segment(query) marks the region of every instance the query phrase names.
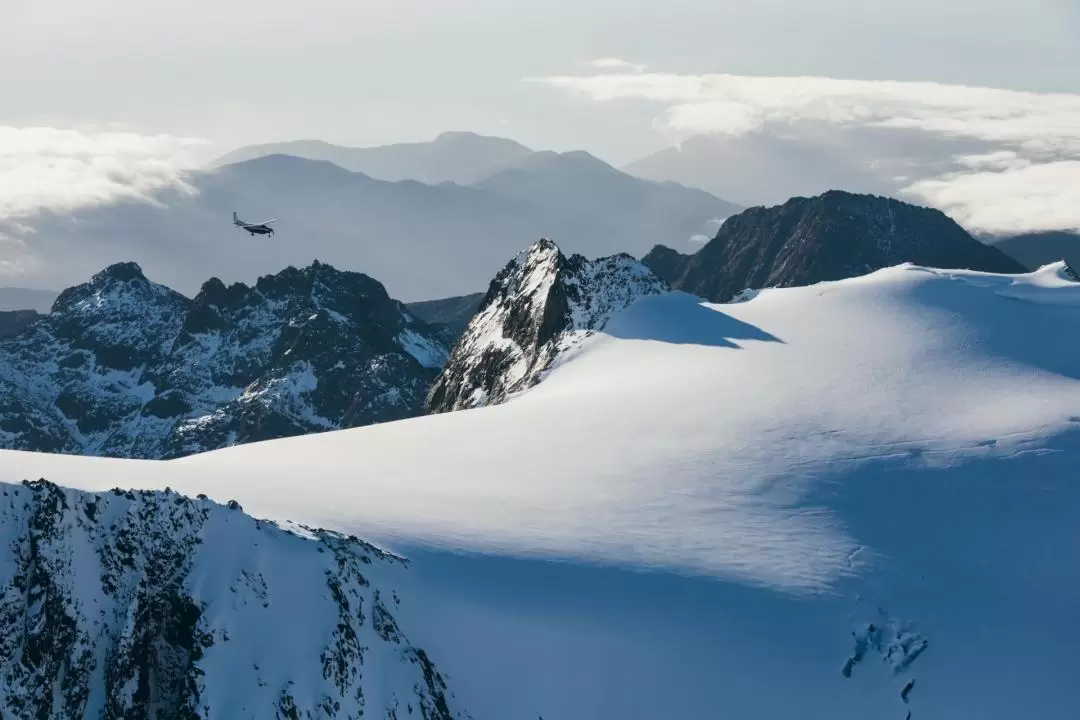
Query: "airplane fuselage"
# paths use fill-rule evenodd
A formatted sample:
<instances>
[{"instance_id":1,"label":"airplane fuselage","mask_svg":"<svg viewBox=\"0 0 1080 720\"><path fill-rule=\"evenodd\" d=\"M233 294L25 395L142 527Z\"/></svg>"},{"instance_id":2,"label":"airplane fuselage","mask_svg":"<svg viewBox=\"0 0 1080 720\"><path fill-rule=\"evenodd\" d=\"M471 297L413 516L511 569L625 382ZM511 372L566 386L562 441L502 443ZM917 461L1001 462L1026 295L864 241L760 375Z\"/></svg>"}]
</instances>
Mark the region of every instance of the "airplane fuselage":
<instances>
[{"instance_id":1,"label":"airplane fuselage","mask_svg":"<svg viewBox=\"0 0 1080 720\"><path fill-rule=\"evenodd\" d=\"M234 211L233 216L233 225L248 232L253 236L257 234L261 235L265 234L274 235L274 230L269 225L277 220L271 220L260 223L247 223L240 219Z\"/></svg>"},{"instance_id":2,"label":"airplane fuselage","mask_svg":"<svg viewBox=\"0 0 1080 720\"><path fill-rule=\"evenodd\" d=\"M241 227L253 235L260 234L273 234L273 229L263 225L243 225Z\"/></svg>"}]
</instances>

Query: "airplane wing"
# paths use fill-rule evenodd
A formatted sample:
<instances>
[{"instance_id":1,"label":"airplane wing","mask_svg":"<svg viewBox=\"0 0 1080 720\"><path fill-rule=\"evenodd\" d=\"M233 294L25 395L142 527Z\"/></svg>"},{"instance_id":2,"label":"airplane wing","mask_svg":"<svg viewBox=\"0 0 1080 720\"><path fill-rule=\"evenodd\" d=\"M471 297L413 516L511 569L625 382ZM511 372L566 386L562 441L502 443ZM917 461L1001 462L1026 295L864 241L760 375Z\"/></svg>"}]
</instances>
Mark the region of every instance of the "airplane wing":
<instances>
[{"instance_id":1,"label":"airplane wing","mask_svg":"<svg viewBox=\"0 0 1080 720\"><path fill-rule=\"evenodd\" d=\"M255 223L252 225L268 225L272 223L277 222L277 219L272 219L270 220L264 221L259 223Z\"/></svg>"}]
</instances>

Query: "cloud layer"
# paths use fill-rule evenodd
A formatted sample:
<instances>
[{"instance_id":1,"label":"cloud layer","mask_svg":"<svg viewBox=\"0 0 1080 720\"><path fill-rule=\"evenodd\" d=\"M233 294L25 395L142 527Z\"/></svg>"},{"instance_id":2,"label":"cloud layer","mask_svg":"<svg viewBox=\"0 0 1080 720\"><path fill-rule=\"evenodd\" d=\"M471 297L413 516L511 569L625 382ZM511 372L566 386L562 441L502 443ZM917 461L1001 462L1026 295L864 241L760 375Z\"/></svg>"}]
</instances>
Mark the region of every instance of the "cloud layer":
<instances>
[{"instance_id":1,"label":"cloud layer","mask_svg":"<svg viewBox=\"0 0 1080 720\"><path fill-rule=\"evenodd\" d=\"M647 66L643 64L632 63L618 58L610 57L604 57L591 60L585 63L598 70L605 71L619 71L639 73L644 71Z\"/></svg>"},{"instance_id":2,"label":"cloud layer","mask_svg":"<svg viewBox=\"0 0 1080 720\"><path fill-rule=\"evenodd\" d=\"M65 211L124 198L149 198L150 193L165 186L182 184L182 172L193 164L189 153L202 141L165 135L150 136L127 132L41 127L23 128L0 126L0 220L29 216L44 210Z\"/></svg>"},{"instance_id":3,"label":"cloud layer","mask_svg":"<svg viewBox=\"0 0 1080 720\"><path fill-rule=\"evenodd\" d=\"M1080 95L1035 93L929 83L848 80L816 77L747 77L722 74L685 75L628 71L629 62L620 71L581 76L556 76L530 80L597 101L644 100L665 106L655 121L658 129L678 138L707 134L737 138L762 131L797 132L801 126L826 124L836 129L855 131L876 130L914 133L939 146L944 141L976 141L991 146L989 153L948 156L945 164L914 162L898 180L905 182L900 191L946 210L974 231L1003 233L1053 229L1080 229ZM872 166L876 159L870 155L859 160Z\"/></svg>"}]
</instances>

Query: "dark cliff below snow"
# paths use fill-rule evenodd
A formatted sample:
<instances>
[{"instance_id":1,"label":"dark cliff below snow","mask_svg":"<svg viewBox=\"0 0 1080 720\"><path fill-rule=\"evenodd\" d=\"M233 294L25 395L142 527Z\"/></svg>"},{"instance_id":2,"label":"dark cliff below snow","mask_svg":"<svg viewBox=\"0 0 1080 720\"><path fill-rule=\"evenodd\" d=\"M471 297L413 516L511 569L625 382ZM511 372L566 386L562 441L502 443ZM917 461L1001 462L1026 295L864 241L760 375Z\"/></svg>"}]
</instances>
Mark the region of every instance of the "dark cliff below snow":
<instances>
[{"instance_id":1,"label":"dark cliff below snow","mask_svg":"<svg viewBox=\"0 0 1080 720\"><path fill-rule=\"evenodd\" d=\"M0 338L0 448L140 458L169 458L247 442L394 420L423 413L426 391L448 355L446 332L415 319L373 278L318 263L262 277L253 287L238 283L228 287L215 278L207 281L193 300L148 280L136 263L115 264L94 276L89 282L63 291L51 313L12 337Z\"/></svg>"},{"instance_id":2,"label":"dark cliff below snow","mask_svg":"<svg viewBox=\"0 0 1080 720\"><path fill-rule=\"evenodd\" d=\"M806 285L862 275L880 269L908 262L919 265L947 269L966 269L999 273L1021 273L1026 271L1019 263L996 248L983 245L940 211L919 207L888 198L831 191L812 198L797 197L779 206L751 208L726 219L713 239L693 255L684 255L659 244L642 259L645 264L674 288L717 302L727 302L742 290Z\"/></svg>"},{"instance_id":3,"label":"dark cliff below snow","mask_svg":"<svg viewBox=\"0 0 1080 720\"><path fill-rule=\"evenodd\" d=\"M298 527L290 530L246 516L234 502L226 506L165 491L79 492L40 481L18 485L0 484L0 689L0 718L145 718L199 720L214 718L416 718L450 720L462 717L446 681L423 649L413 645L399 619L409 596L398 593L405 562L352 537Z\"/></svg>"},{"instance_id":4,"label":"dark cliff below snow","mask_svg":"<svg viewBox=\"0 0 1080 720\"><path fill-rule=\"evenodd\" d=\"M456 344L447 363L428 395L428 409L437 413L503 402L507 396L536 384L557 356L596 330L601 330L611 315L645 295L663 293L669 288L642 264L625 253L591 261L577 254L568 258L546 237L518 255L495 277L479 309Z\"/></svg>"}]
</instances>

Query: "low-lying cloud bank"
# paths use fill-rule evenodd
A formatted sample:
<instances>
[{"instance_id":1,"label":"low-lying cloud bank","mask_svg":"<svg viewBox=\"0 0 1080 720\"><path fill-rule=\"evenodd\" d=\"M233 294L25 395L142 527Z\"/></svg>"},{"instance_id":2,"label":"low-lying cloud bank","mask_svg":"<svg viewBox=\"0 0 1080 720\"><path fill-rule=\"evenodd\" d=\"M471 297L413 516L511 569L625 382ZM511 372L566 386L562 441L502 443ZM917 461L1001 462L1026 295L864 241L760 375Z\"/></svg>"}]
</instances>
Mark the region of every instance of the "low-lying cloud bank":
<instances>
[{"instance_id":1,"label":"low-lying cloud bank","mask_svg":"<svg viewBox=\"0 0 1080 720\"><path fill-rule=\"evenodd\" d=\"M192 153L204 141L167 135L142 135L134 132L86 128L15 127L0 125L0 281L8 282L41 268L46 261L35 252L32 227L23 223L42 212L66 212L125 199L138 199L153 203L153 192L166 187L178 187L191 191L184 181L184 171L195 166Z\"/></svg>"},{"instance_id":2,"label":"low-lying cloud bank","mask_svg":"<svg viewBox=\"0 0 1080 720\"><path fill-rule=\"evenodd\" d=\"M80 207L128 198L149 199L152 192L163 187L183 184L183 171L193 166L191 151L203 142L196 139L162 135L143 135L131 132L35 127L23 128L0 125L0 220L32 215L44 210L69 211Z\"/></svg>"},{"instance_id":3,"label":"low-lying cloud bank","mask_svg":"<svg viewBox=\"0 0 1080 720\"><path fill-rule=\"evenodd\" d=\"M1010 233L1038 230L1080 229L1080 95L1038 93L929 83L851 80L814 77L749 77L724 74L692 75L637 71L633 63L608 59L603 72L576 76L557 76L528 79L598 102L639 99L665 106L655 120L656 128L678 139L702 134L738 137L764 132L797 133L801 127L827 125L846 132L891 131L924 138L927 147L956 146L958 153L929 163L915 151L902 176L893 177L900 192L947 211L975 232ZM859 161L871 168L881 164L883 174L897 167L897 157L882 160L866 154L865 144L858 144ZM987 146L988 152L977 154L959 150L973 142Z\"/></svg>"}]
</instances>

